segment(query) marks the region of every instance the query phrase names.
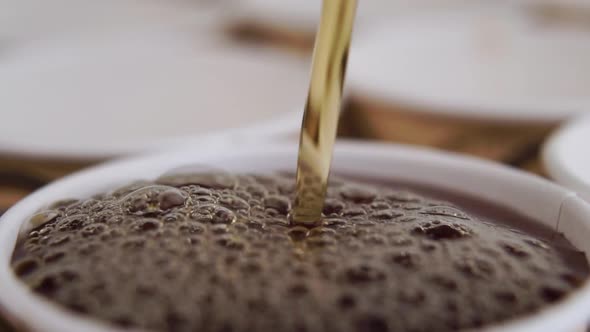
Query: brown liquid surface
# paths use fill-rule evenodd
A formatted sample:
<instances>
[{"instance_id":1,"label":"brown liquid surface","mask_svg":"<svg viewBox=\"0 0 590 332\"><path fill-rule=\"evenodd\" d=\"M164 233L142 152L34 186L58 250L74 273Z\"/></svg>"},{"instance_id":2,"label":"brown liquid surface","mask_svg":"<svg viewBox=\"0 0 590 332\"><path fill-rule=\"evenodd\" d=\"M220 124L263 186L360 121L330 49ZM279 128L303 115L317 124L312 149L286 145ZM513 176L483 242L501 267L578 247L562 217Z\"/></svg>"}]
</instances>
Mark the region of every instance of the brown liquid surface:
<instances>
[{"instance_id":1,"label":"brown liquid surface","mask_svg":"<svg viewBox=\"0 0 590 332\"><path fill-rule=\"evenodd\" d=\"M415 331L451 331L488 325L532 313L561 299L578 287L589 273L583 256L560 236L502 208L450 194L428 191L433 199L397 189L404 186L390 184L386 186L358 185L337 178L329 186L322 225L311 229L290 225L287 215L295 195L295 179L286 175L257 176L218 174L167 175L154 182L142 182L82 201L64 201L33 217L36 228L20 240L15 251L13 267L21 279L37 293L75 312L125 327L137 327L163 331L235 332L240 331L351 331L358 332ZM441 196L454 203L438 201ZM461 211L455 204L468 208Z\"/></svg>"}]
</instances>

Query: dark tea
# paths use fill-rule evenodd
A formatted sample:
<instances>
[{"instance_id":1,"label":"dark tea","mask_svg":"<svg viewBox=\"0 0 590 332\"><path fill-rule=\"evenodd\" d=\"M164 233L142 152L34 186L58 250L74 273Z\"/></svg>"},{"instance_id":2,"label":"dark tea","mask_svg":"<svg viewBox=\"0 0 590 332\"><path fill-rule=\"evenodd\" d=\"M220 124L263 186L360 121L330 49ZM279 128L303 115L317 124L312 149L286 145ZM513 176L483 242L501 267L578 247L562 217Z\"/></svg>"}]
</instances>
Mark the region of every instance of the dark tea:
<instances>
[{"instance_id":1,"label":"dark tea","mask_svg":"<svg viewBox=\"0 0 590 332\"><path fill-rule=\"evenodd\" d=\"M320 224L310 228L291 224L289 216L297 189L292 175L244 175L220 173L165 175L154 182L139 182L89 199L57 202L49 209L33 217L31 221L36 227L19 241L13 260L14 271L33 291L74 312L119 326L160 331L374 331L451 331L481 327L530 314L563 298L578 287L588 274L584 256L559 235L501 207L448 193L427 192L431 197L398 188L407 187L394 184L372 185L343 178L331 180Z\"/></svg>"}]
</instances>

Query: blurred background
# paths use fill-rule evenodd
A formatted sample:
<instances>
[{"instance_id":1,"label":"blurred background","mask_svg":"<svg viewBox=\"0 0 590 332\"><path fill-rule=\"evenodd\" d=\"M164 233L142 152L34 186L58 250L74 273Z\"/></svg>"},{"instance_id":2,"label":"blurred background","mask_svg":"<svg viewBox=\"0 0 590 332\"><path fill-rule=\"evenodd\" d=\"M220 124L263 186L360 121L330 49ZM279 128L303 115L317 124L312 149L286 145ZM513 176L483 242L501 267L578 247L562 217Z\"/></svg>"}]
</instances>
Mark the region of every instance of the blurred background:
<instances>
[{"instance_id":1,"label":"blurred background","mask_svg":"<svg viewBox=\"0 0 590 332\"><path fill-rule=\"evenodd\" d=\"M0 213L28 193L50 181L85 166L111 158L199 143L216 133L239 128L273 128L268 137L296 140L306 97L314 35L321 9L320 0L0 0ZM557 127L569 121L580 122L590 103L590 1L446 0L359 0L358 15L350 54L346 96L338 135L349 138L414 144L486 158L547 176L539 157L541 146Z\"/></svg>"}]
</instances>

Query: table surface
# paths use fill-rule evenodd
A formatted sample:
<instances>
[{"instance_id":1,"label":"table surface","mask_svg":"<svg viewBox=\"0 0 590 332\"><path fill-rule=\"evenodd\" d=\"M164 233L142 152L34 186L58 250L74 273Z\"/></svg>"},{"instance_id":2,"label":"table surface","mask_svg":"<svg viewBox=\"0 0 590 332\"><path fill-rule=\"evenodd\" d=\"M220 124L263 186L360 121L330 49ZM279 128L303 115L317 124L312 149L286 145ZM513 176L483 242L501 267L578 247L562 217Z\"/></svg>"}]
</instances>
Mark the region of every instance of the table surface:
<instances>
[{"instance_id":1,"label":"table surface","mask_svg":"<svg viewBox=\"0 0 590 332\"><path fill-rule=\"evenodd\" d=\"M397 142L420 145L477 156L492 160L544 176L539 157L539 149L551 128L535 128L488 125L475 124L420 116L416 116L404 109L385 109L378 105L367 105L361 102L352 102L345 108L340 125L340 136L344 137ZM87 165L50 161L19 160L14 158L0 157L0 214L27 194L54 179ZM16 331L0 320L0 332L16 332Z\"/></svg>"}]
</instances>

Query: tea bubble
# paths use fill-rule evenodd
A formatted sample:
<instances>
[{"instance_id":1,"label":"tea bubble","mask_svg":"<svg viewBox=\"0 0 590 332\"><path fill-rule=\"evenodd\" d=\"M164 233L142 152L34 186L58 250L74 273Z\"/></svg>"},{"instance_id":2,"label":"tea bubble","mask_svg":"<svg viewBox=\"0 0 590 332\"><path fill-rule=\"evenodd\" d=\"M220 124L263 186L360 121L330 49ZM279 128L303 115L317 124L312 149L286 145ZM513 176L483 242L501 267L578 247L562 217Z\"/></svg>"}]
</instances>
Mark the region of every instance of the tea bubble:
<instances>
[{"instance_id":1,"label":"tea bubble","mask_svg":"<svg viewBox=\"0 0 590 332\"><path fill-rule=\"evenodd\" d=\"M201 187L215 189L234 188L237 184L237 179L232 175L214 168L202 165L192 165L175 169L163 175L157 179L157 183L176 187L180 187L190 185L196 185Z\"/></svg>"},{"instance_id":2,"label":"tea bubble","mask_svg":"<svg viewBox=\"0 0 590 332\"><path fill-rule=\"evenodd\" d=\"M330 184L320 225L305 227L292 224L289 216L295 196L294 177L286 175L242 175L206 170L202 173L185 170L167 174L154 181L140 181L111 192L55 206L32 217L33 229L19 238L12 263L15 274L35 293L75 314L131 329L161 331L340 331L344 332L437 331L445 332L474 329L525 316L565 298L587 279L588 269L584 255L565 242L553 243L560 235L548 232L552 238L539 238L519 228L520 215L510 213L508 220L481 220L455 205L404 191L358 183L342 178Z\"/></svg>"},{"instance_id":3,"label":"tea bubble","mask_svg":"<svg viewBox=\"0 0 590 332\"><path fill-rule=\"evenodd\" d=\"M36 214L32 217L30 218L29 222L32 227L33 228L37 228L48 223L55 221L60 215L61 214L57 211L53 210L49 210L47 211L43 211Z\"/></svg>"},{"instance_id":4,"label":"tea bubble","mask_svg":"<svg viewBox=\"0 0 590 332\"><path fill-rule=\"evenodd\" d=\"M178 206L183 205L186 200L186 194L178 189L169 186L153 185L151 186L144 187L126 195L122 200L125 208L128 213L138 215L151 215L160 214Z\"/></svg>"}]
</instances>

